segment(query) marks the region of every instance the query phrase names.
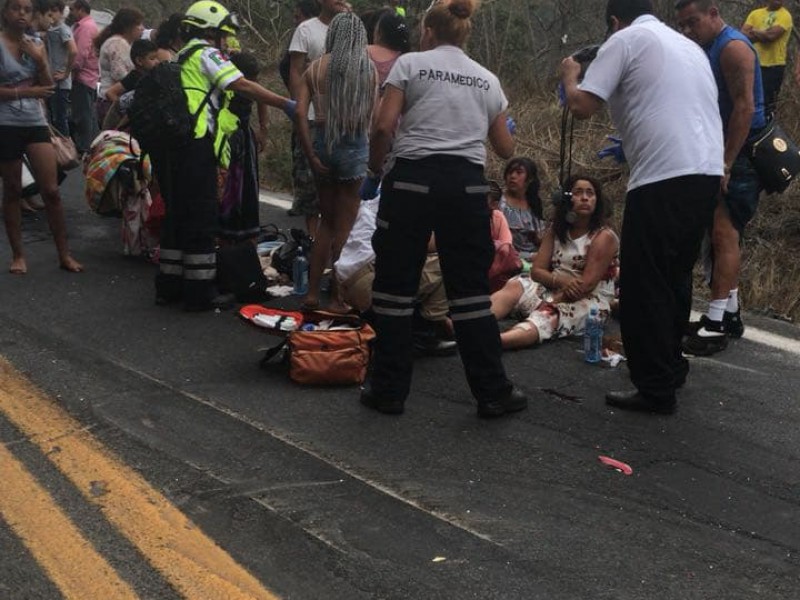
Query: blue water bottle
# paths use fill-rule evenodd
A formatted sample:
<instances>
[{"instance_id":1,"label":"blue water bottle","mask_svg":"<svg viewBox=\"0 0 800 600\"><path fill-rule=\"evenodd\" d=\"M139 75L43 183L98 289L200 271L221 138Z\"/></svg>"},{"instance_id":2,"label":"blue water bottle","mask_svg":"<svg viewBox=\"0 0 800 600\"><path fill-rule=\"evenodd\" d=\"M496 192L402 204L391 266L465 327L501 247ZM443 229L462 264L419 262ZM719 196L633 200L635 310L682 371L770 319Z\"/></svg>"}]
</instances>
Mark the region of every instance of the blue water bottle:
<instances>
[{"instance_id":1,"label":"blue water bottle","mask_svg":"<svg viewBox=\"0 0 800 600\"><path fill-rule=\"evenodd\" d=\"M294 259L293 264L293 291L294 295L306 295L308 292L308 276L309 264L307 259L304 255L304 249L300 246Z\"/></svg>"},{"instance_id":2,"label":"blue water bottle","mask_svg":"<svg viewBox=\"0 0 800 600\"><path fill-rule=\"evenodd\" d=\"M586 363L598 363L601 361L603 330L603 322L600 316L597 304L592 304L586 319L584 338L584 358Z\"/></svg>"}]
</instances>

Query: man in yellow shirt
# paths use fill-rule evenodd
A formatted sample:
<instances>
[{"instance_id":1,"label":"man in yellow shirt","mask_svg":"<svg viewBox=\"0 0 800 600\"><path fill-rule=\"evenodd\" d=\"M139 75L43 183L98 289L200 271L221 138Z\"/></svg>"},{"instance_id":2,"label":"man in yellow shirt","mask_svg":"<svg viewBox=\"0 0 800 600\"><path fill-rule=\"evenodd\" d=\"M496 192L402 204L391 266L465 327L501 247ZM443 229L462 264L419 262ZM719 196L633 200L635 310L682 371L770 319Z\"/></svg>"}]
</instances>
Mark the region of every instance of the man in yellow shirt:
<instances>
[{"instance_id":1,"label":"man in yellow shirt","mask_svg":"<svg viewBox=\"0 0 800 600\"><path fill-rule=\"evenodd\" d=\"M750 40L754 45L758 54L761 66L765 106L768 115L774 114L781 85L783 80L787 57L787 50L793 23L791 14L783 5L783 0L768 0L765 7L753 10L748 16L741 30Z\"/></svg>"}]
</instances>

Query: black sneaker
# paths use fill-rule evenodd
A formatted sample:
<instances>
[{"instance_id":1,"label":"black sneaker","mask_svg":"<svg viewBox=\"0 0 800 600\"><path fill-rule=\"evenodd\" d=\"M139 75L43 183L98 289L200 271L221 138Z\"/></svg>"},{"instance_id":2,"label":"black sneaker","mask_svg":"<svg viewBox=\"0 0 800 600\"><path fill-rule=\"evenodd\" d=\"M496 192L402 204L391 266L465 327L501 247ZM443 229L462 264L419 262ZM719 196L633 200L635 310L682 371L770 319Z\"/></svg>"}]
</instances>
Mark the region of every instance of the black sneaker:
<instances>
[{"instance_id":1,"label":"black sneaker","mask_svg":"<svg viewBox=\"0 0 800 600\"><path fill-rule=\"evenodd\" d=\"M219 310L224 311L232 309L235 306L236 300L235 294L219 294L206 303L200 304L184 303L184 311L189 312L199 312L215 310Z\"/></svg>"},{"instance_id":2,"label":"black sneaker","mask_svg":"<svg viewBox=\"0 0 800 600\"><path fill-rule=\"evenodd\" d=\"M652 413L667 415L673 414L676 409L676 402L674 396L661 398L648 396L639 392L637 389L630 391L611 391L606 394L606 404L615 408L626 411Z\"/></svg>"},{"instance_id":3,"label":"black sneaker","mask_svg":"<svg viewBox=\"0 0 800 600\"><path fill-rule=\"evenodd\" d=\"M721 351L727 347L728 340L722 321L712 321L704 314L699 321L699 326L694 333L688 335L683 339L682 348L685 353L697 356L709 356Z\"/></svg>"},{"instance_id":4,"label":"black sneaker","mask_svg":"<svg viewBox=\"0 0 800 600\"><path fill-rule=\"evenodd\" d=\"M453 340L444 340L439 338L434 335L418 335L414 334L414 355L418 357L438 357L453 356L457 354L457 343Z\"/></svg>"},{"instance_id":5,"label":"black sneaker","mask_svg":"<svg viewBox=\"0 0 800 600\"><path fill-rule=\"evenodd\" d=\"M706 318L701 316L701 320L695 321L688 321L685 325L683 333L683 336L691 336L695 334L702 326L702 318Z\"/></svg>"},{"instance_id":6,"label":"black sneaker","mask_svg":"<svg viewBox=\"0 0 800 600\"><path fill-rule=\"evenodd\" d=\"M172 298L167 296L161 295L156 295L155 300L155 305L160 306L167 306L174 303L181 301L179 298Z\"/></svg>"},{"instance_id":7,"label":"black sneaker","mask_svg":"<svg viewBox=\"0 0 800 600\"><path fill-rule=\"evenodd\" d=\"M737 339L742 337L744 330L744 326L740 314L740 310L737 310L735 313L726 311L724 313L722 322L725 332L729 337Z\"/></svg>"},{"instance_id":8,"label":"black sneaker","mask_svg":"<svg viewBox=\"0 0 800 600\"><path fill-rule=\"evenodd\" d=\"M520 411L526 409L528 404L528 399L526 395L516 388L513 388L509 394L505 398L481 402L478 403L477 413L478 417L485 418L494 418L502 416L508 413Z\"/></svg>"},{"instance_id":9,"label":"black sneaker","mask_svg":"<svg viewBox=\"0 0 800 600\"><path fill-rule=\"evenodd\" d=\"M360 403L367 407L375 410L384 414L395 415L401 415L404 411L404 401L376 396L368 386L362 389L360 396Z\"/></svg>"}]
</instances>

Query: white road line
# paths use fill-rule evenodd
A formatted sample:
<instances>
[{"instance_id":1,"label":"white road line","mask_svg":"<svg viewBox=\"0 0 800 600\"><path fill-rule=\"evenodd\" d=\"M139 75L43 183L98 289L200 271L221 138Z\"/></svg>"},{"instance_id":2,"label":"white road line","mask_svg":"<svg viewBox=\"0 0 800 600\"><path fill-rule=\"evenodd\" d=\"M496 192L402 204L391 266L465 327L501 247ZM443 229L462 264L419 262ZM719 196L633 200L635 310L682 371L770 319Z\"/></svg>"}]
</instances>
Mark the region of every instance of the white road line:
<instances>
[{"instance_id":1,"label":"white road line","mask_svg":"<svg viewBox=\"0 0 800 600\"><path fill-rule=\"evenodd\" d=\"M800 356L800 341L773 333L747 325L746 325L743 339L779 350L791 353ZM692 320L698 320L702 314L692 310L691 317Z\"/></svg>"},{"instance_id":2,"label":"white road line","mask_svg":"<svg viewBox=\"0 0 800 600\"><path fill-rule=\"evenodd\" d=\"M288 196L282 195L278 195L274 193L261 191L259 197L260 202L266 204L286 210L290 209L292 205L292 201Z\"/></svg>"},{"instance_id":3,"label":"white road line","mask_svg":"<svg viewBox=\"0 0 800 600\"><path fill-rule=\"evenodd\" d=\"M499 547L503 547L502 543L494 540L487 534L482 533L458 517L437 509L427 507L415 499L404 496L402 492L372 478L363 475L350 465L342 462L305 444L302 440L296 440L289 434L236 411L197 394L187 391L127 363L111 358L107 358L108 362L128 372L133 373L162 387L234 419L328 465L379 492L476 537ZM222 482L227 483L222 477L204 468L204 473ZM277 510L262 499L252 499L272 510ZM312 535L319 536L312 527L303 528ZM322 539L327 545L332 542Z\"/></svg>"},{"instance_id":4,"label":"white road line","mask_svg":"<svg viewBox=\"0 0 800 600\"><path fill-rule=\"evenodd\" d=\"M749 341L791 353L800 356L800 341L762 330L748 325L745 330L743 338ZM291 200L283 198L273 193L268 193L262 191L260 195L260 201L269 205L288 210L291 206ZM696 320L700 318L701 314L693 310L691 316L692 320Z\"/></svg>"},{"instance_id":5,"label":"white road line","mask_svg":"<svg viewBox=\"0 0 800 600\"><path fill-rule=\"evenodd\" d=\"M751 327L746 327L745 333L743 337L748 340L780 350L800 355L800 341L789 338Z\"/></svg>"},{"instance_id":6,"label":"white road line","mask_svg":"<svg viewBox=\"0 0 800 600\"><path fill-rule=\"evenodd\" d=\"M716 365L722 368L754 374L763 374L763 371L758 370L745 367L743 367L719 360L712 357L690 356L692 360L711 363Z\"/></svg>"}]
</instances>

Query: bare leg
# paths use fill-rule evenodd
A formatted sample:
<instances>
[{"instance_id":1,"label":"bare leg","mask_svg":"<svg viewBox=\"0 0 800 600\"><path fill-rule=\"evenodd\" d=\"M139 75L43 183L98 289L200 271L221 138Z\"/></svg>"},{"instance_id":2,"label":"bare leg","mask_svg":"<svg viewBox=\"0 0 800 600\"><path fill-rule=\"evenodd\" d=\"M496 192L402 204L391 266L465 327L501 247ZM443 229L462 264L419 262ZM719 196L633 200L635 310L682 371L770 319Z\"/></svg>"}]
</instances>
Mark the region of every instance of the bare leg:
<instances>
[{"instance_id":1,"label":"bare leg","mask_svg":"<svg viewBox=\"0 0 800 600\"><path fill-rule=\"evenodd\" d=\"M721 201L717 206L715 211L711 239L714 253L713 270L711 289L711 300L727 299L730 291L738 287L738 279L741 260L739 242L739 233L733 225L724 205Z\"/></svg>"},{"instance_id":2,"label":"bare leg","mask_svg":"<svg viewBox=\"0 0 800 600\"><path fill-rule=\"evenodd\" d=\"M491 311L498 320L507 317L516 306L523 294L523 288L518 279L514 278L507 281L505 285L499 290L491 295Z\"/></svg>"},{"instance_id":3,"label":"bare leg","mask_svg":"<svg viewBox=\"0 0 800 600\"><path fill-rule=\"evenodd\" d=\"M309 270L309 287L308 292L304 300L304 304L309 307L313 307L319 304L322 274L329 263L333 236L333 209L336 197L334 186L331 182L318 182L318 189L321 213L320 218L311 252Z\"/></svg>"},{"instance_id":4,"label":"bare leg","mask_svg":"<svg viewBox=\"0 0 800 600\"><path fill-rule=\"evenodd\" d=\"M316 238L317 231L319 226L320 216L316 213L312 215L306 215L306 227L308 235L312 238Z\"/></svg>"},{"instance_id":5,"label":"bare leg","mask_svg":"<svg viewBox=\"0 0 800 600\"><path fill-rule=\"evenodd\" d=\"M57 179L57 170L55 152L53 146L49 143L28 144L26 152L30 161L32 173L38 185L44 203L49 225L53 236L58 254L60 267L65 270L72 272L80 272L84 269L69 253L65 220Z\"/></svg>"},{"instance_id":6,"label":"bare leg","mask_svg":"<svg viewBox=\"0 0 800 600\"><path fill-rule=\"evenodd\" d=\"M539 333L537 328L533 325L525 322L524 326L517 326L500 334L502 349L516 349L523 348L535 345L539 340Z\"/></svg>"},{"instance_id":7,"label":"bare leg","mask_svg":"<svg viewBox=\"0 0 800 600\"><path fill-rule=\"evenodd\" d=\"M27 272L27 268L23 251L21 225L21 160L0 162L0 175L3 181L3 213L6 230L12 252L12 261L8 270L14 274L23 274Z\"/></svg>"},{"instance_id":8,"label":"bare leg","mask_svg":"<svg viewBox=\"0 0 800 600\"><path fill-rule=\"evenodd\" d=\"M331 262L335 264L338 259L350 233L357 216L360 201L358 195L361 179L339 184L336 187L337 196L333 208L333 233L331 257ZM332 281L331 295L332 299L329 308L334 311L344 312L350 309L343 301L335 276Z\"/></svg>"}]
</instances>

